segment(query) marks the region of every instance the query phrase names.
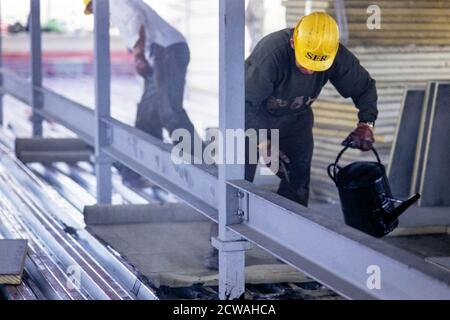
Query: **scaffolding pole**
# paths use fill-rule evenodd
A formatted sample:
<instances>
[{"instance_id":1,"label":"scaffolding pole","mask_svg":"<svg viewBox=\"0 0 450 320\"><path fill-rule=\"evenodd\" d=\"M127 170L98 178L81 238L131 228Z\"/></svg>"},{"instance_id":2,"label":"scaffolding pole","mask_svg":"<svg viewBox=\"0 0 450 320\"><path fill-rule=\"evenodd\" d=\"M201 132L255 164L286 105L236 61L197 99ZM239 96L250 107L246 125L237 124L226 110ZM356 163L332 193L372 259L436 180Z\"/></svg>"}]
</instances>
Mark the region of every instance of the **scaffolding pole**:
<instances>
[{"instance_id":1,"label":"scaffolding pole","mask_svg":"<svg viewBox=\"0 0 450 320\"><path fill-rule=\"evenodd\" d=\"M42 126L43 120L42 116L38 113L38 109L42 109L43 103L41 92L39 90L42 86L42 57L41 32L40 9L40 0L30 0L30 34L31 68L31 81L32 85L31 100L31 105L33 112L32 117L33 137L41 137L43 134L43 128Z\"/></svg>"},{"instance_id":2,"label":"scaffolding pole","mask_svg":"<svg viewBox=\"0 0 450 320\"><path fill-rule=\"evenodd\" d=\"M3 126L3 99L4 95L2 91L0 89L0 127ZM0 26L0 68L1 70L3 67L3 49L2 45L3 35L1 28ZM2 21L2 10L1 1L0 3L0 25L1 27ZM0 74L0 87L3 87L3 74Z\"/></svg>"},{"instance_id":3,"label":"scaffolding pole","mask_svg":"<svg viewBox=\"0 0 450 320\"><path fill-rule=\"evenodd\" d=\"M244 100L245 102L244 59L245 0L220 0L219 8L219 126L225 142L219 146L222 150L219 153L223 159L227 159L228 146L233 143L234 155L237 155L237 144L227 140L226 130L244 129L245 125ZM231 224L242 223L241 218L238 214L239 196L227 184L228 180L244 179L244 165L234 164L221 164L219 168L219 235L217 239L213 239L213 244L219 251L219 299L237 299L245 293L245 251L250 243L227 228Z\"/></svg>"},{"instance_id":4,"label":"scaffolding pole","mask_svg":"<svg viewBox=\"0 0 450 320\"><path fill-rule=\"evenodd\" d=\"M109 18L109 0L94 0L94 13L95 69L95 120L96 124L95 141L95 164L97 184L97 202L100 204L110 204L112 200L112 181L111 168L112 162L111 158L104 153L103 147L109 145L108 133L108 129L106 124L102 120L110 118L110 89L111 81L110 58Z\"/></svg>"}]
</instances>

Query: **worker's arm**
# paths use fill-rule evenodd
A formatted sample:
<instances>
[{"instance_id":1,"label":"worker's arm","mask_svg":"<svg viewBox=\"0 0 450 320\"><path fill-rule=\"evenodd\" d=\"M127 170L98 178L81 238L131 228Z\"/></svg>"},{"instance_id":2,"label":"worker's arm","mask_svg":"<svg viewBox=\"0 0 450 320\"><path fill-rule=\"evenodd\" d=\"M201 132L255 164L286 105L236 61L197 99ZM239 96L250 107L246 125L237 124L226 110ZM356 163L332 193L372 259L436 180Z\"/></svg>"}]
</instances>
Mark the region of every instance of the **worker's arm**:
<instances>
[{"instance_id":1,"label":"worker's arm","mask_svg":"<svg viewBox=\"0 0 450 320\"><path fill-rule=\"evenodd\" d=\"M245 63L245 107L246 129L252 128L256 130L268 128L267 123L261 113L260 107L273 93L274 88L276 81L276 76L277 72L275 63L270 56L260 59L256 53L247 59Z\"/></svg>"},{"instance_id":2,"label":"worker's arm","mask_svg":"<svg viewBox=\"0 0 450 320\"><path fill-rule=\"evenodd\" d=\"M375 80L373 79L365 68L361 66L358 59L346 48L341 44L331 74L330 81L341 95L346 98L351 98L358 109L358 117L361 122L375 122L378 116L377 101L377 93Z\"/></svg>"},{"instance_id":3,"label":"worker's arm","mask_svg":"<svg viewBox=\"0 0 450 320\"><path fill-rule=\"evenodd\" d=\"M138 1L120 0L115 0L110 2L110 7L111 21L119 30L122 37L126 43L128 48L133 54L136 70L139 74L145 77L149 74L151 70L148 62L145 57L146 39L152 35L146 33L151 31L144 29L145 19Z\"/></svg>"},{"instance_id":4,"label":"worker's arm","mask_svg":"<svg viewBox=\"0 0 450 320\"><path fill-rule=\"evenodd\" d=\"M262 129L269 129L267 122L261 114L260 107L272 94L277 81L278 71L279 71L274 57L268 56L260 60L256 54L248 59L245 64L245 84L246 88L245 105L245 117L246 129L253 129L257 130ZM258 147L261 154L266 155L270 158L271 145L270 140L266 141L258 141ZM286 163L290 163L290 160L282 150L279 150L279 158ZM268 159L265 159L268 166L270 165Z\"/></svg>"},{"instance_id":5,"label":"worker's arm","mask_svg":"<svg viewBox=\"0 0 450 320\"><path fill-rule=\"evenodd\" d=\"M134 58L135 66L137 73L144 77L151 75L151 68L148 62L145 57L145 45L146 43L145 30L143 26L141 26L139 32L139 37L135 45L132 50Z\"/></svg>"},{"instance_id":6,"label":"worker's arm","mask_svg":"<svg viewBox=\"0 0 450 320\"><path fill-rule=\"evenodd\" d=\"M378 117L377 100L377 92L375 82L371 77L367 70L361 66L358 59L344 46L340 45L339 51L334 65L330 79L331 82L342 96L346 98L351 97L355 105L359 109L358 118L360 122L356 127L343 142L344 145L349 145L354 148L357 148L363 151L369 151L375 141L372 128L368 123L374 123Z\"/></svg>"}]
</instances>

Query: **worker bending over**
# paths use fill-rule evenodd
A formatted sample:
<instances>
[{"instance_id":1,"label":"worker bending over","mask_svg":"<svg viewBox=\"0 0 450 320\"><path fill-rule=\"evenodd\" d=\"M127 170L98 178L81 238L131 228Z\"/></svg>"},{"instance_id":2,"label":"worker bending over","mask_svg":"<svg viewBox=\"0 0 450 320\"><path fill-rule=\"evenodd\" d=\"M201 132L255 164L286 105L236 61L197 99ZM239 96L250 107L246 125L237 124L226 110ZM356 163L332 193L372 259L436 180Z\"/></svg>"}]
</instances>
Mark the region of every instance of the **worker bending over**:
<instances>
[{"instance_id":1,"label":"worker bending over","mask_svg":"<svg viewBox=\"0 0 450 320\"><path fill-rule=\"evenodd\" d=\"M351 97L357 109L359 121L356 128L345 141L353 147L366 151L370 150L374 141L372 129L377 116L377 95L375 82L361 65L358 60L346 47L339 43L339 31L335 20L324 12L314 12L300 19L295 29L286 29L270 34L261 40L245 63L246 107L246 129L279 129L280 139L279 143L280 159L288 170L281 175L282 178L278 193L305 206L308 206L311 161L313 152L313 112L311 107L325 85L329 80L344 98ZM246 180L253 181L257 165L248 164L245 172ZM260 147L266 147L269 143L261 142Z\"/></svg>"},{"instance_id":2,"label":"worker bending over","mask_svg":"<svg viewBox=\"0 0 450 320\"><path fill-rule=\"evenodd\" d=\"M281 168L277 174L282 179L277 193L305 206L308 206L311 162L313 151L313 112L311 107L325 85L329 80L344 98L351 97L358 111L359 122L343 144L366 151L370 150L374 141L373 128L377 115L377 93L375 83L366 69L361 66L358 60L346 47L339 43L339 31L335 20L324 12L313 12L300 20L294 29L286 29L269 34L259 42L245 63L245 107L246 129L279 129L279 149ZM218 261L218 250L212 249L203 264L210 269L217 269ZM257 165L247 162L245 170L245 180L253 181ZM270 148L270 140L259 142L259 148ZM217 235L217 228L212 228L212 236Z\"/></svg>"},{"instance_id":3,"label":"worker bending over","mask_svg":"<svg viewBox=\"0 0 450 320\"><path fill-rule=\"evenodd\" d=\"M133 54L135 66L137 73L144 78L144 90L141 100L138 105L135 127L159 139L163 138L162 132L163 128L167 129L170 135L177 129L187 129L191 135L192 139L200 139L195 130L193 125L183 107L184 88L187 69L190 59L190 51L185 39L182 34L159 16L151 7L141 0L115 0L110 2L110 14L112 23L119 29L121 36L126 43L128 48ZM124 182L137 186L141 185L143 179L136 173L127 168L119 166ZM93 11L93 5L92 0L83 0L85 5L85 13L90 15Z\"/></svg>"}]
</instances>

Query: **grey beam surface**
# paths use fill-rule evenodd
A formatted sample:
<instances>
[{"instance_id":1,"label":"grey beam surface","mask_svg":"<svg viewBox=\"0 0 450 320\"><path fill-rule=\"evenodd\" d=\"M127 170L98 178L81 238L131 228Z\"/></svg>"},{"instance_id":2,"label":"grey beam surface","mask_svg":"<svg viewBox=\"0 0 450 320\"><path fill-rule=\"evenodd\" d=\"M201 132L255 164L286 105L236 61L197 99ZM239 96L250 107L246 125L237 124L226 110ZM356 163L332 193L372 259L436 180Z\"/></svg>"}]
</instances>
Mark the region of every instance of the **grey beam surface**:
<instances>
[{"instance_id":1,"label":"grey beam surface","mask_svg":"<svg viewBox=\"0 0 450 320\"><path fill-rule=\"evenodd\" d=\"M1 92L3 94L8 94L22 102L28 105L31 105L31 93L32 87L31 83L24 78L17 75L13 72L9 70L2 68L0 71L3 81Z\"/></svg>"},{"instance_id":2,"label":"grey beam surface","mask_svg":"<svg viewBox=\"0 0 450 320\"><path fill-rule=\"evenodd\" d=\"M404 197L408 196L410 192L414 165L414 160L417 144L423 105L424 105L425 89L406 89L404 95L398 123L393 144L391 151L389 163L388 172L391 190L395 196Z\"/></svg>"},{"instance_id":3,"label":"grey beam surface","mask_svg":"<svg viewBox=\"0 0 450 320\"><path fill-rule=\"evenodd\" d=\"M42 117L35 111L42 108L42 97L40 92L36 89L42 87L42 57L41 32L40 9L40 0L30 0L30 33L31 45L30 49L31 53L31 82L32 84L31 105L33 109L33 118L32 122L33 126L33 136L42 136L43 132L42 123Z\"/></svg>"},{"instance_id":4,"label":"grey beam surface","mask_svg":"<svg viewBox=\"0 0 450 320\"><path fill-rule=\"evenodd\" d=\"M203 214L217 221L217 210L218 206L217 193L217 169L211 166L186 164L176 165L171 158L171 154L172 146L164 143L158 139L146 134L139 130L129 126L111 118L102 120L107 126L110 137L108 146L104 148L105 153L117 160L125 164L140 174L157 184L164 189L172 193Z\"/></svg>"},{"instance_id":5,"label":"grey beam surface","mask_svg":"<svg viewBox=\"0 0 450 320\"><path fill-rule=\"evenodd\" d=\"M419 203L422 206L450 206L450 194L449 190L450 172L450 148L447 140L450 136L450 82L436 82L436 91L431 108L430 121L425 147L420 183L420 192L422 196Z\"/></svg>"},{"instance_id":6,"label":"grey beam surface","mask_svg":"<svg viewBox=\"0 0 450 320\"><path fill-rule=\"evenodd\" d=\"M61 124L78 135L83 140L90 145L94 145L94 133L95 123L94 110L82 105L55 92L43 87L34 89L41 94L43 103L42 108L35 111L43 117L51 119ZM31 105L32 101L31 87L33 87L31 83L8 70L0 69L0 72L4 79L3 86L1 92L8 94L26 104Z\"/></svg>"},{"instance_id":7,"label":"grey beam surface","mask_svg":"<svg viewBox=\"0 0 450 320\"><path fill-rule=\"evenodd\" d=\"M110 55L109 14L109 0L93 0L94 11L94 33L95 45L94 49L95 53L95 120L96 124L95 129L95 165L97 184L97 202L100 204L109 204L112 200L112 176L111 169L112 161L104 152L103 147L108 144L108 136L107 127L100 119L110 117L110 98L111 76Z\"/></svg>"},{"instance_id":8,"label":"grey beam surface","mask_svg":"<svg viewBox=\"0 0 450 320\"><path fill-rule=\"evenodd\" d=\"M414 166L411 185L411 189L410 193L413 194L419 192L422 178L421 174L423 169L423 165L425 160L425 156L426 142L428 138L430 123L432 106L436 96L437 90L437 84L433 81L428 82L425 94L425 98L421 116L420 121L419 133L417 143L416 151L414 159Z\"/></svg>"},{"instance_id":9,"label":"grey beam surface","mask_svg":"<svg viewBox=\"0 0 450 320\"><path fill-rule=\"evenodd\" d=\"M230 185L248 194L248 220L241 224L228 226L234 231L260 246L291 265L346 297L354 299L450 299L450 273L443 270L406 251L396 248L347 226L320 213L312 211L269 191L263 190L244 180L230 182ZM367 270L371 266L379 266L381 283L381 289L369 289L367 285L370 275Z\"/></svg>"},{"instance_id":10,"label":"grey beam surface","mask_svg":"<svg viewBox=\"0 0 450 320\"><path fill-rule=\"evenodd\" d=\"M336 12L336 16L339 28L340 34L340 41L345 45L349 44L348 43L349 37L348 25L347 16L345 8L344 0L334 0L334 7Z\"/></svg>"}]
</instances>

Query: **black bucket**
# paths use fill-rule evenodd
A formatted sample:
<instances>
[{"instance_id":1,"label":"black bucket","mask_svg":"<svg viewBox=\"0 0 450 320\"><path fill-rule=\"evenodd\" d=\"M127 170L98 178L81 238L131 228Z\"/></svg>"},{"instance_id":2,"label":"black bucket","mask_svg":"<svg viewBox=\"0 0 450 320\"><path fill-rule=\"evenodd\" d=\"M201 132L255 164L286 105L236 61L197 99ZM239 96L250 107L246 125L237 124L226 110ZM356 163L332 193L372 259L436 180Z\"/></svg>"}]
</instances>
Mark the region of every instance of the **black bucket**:
<instances>
[{"instance_id":1,"label":"black bucket","mask_svg":"<svg viewBox=\"0 0 450 320\"><path fill-rule=\"evenodd\" d=\"M343 168L337 165L342 155L348 148L347 145L338 155L334 164L329 165L328 170L328 174L335 183L338 189L343 213L346 224L373 236L377 237L381 237L393 231L398 225L398 217L420 197L418 193L409 199L404 201L393 198L389 185L385 169L376 150L372 148L378 162L370 162L364 161L351 163ZM396 203L400 205L395 206Z\"/></svg>"}]
</instances>

